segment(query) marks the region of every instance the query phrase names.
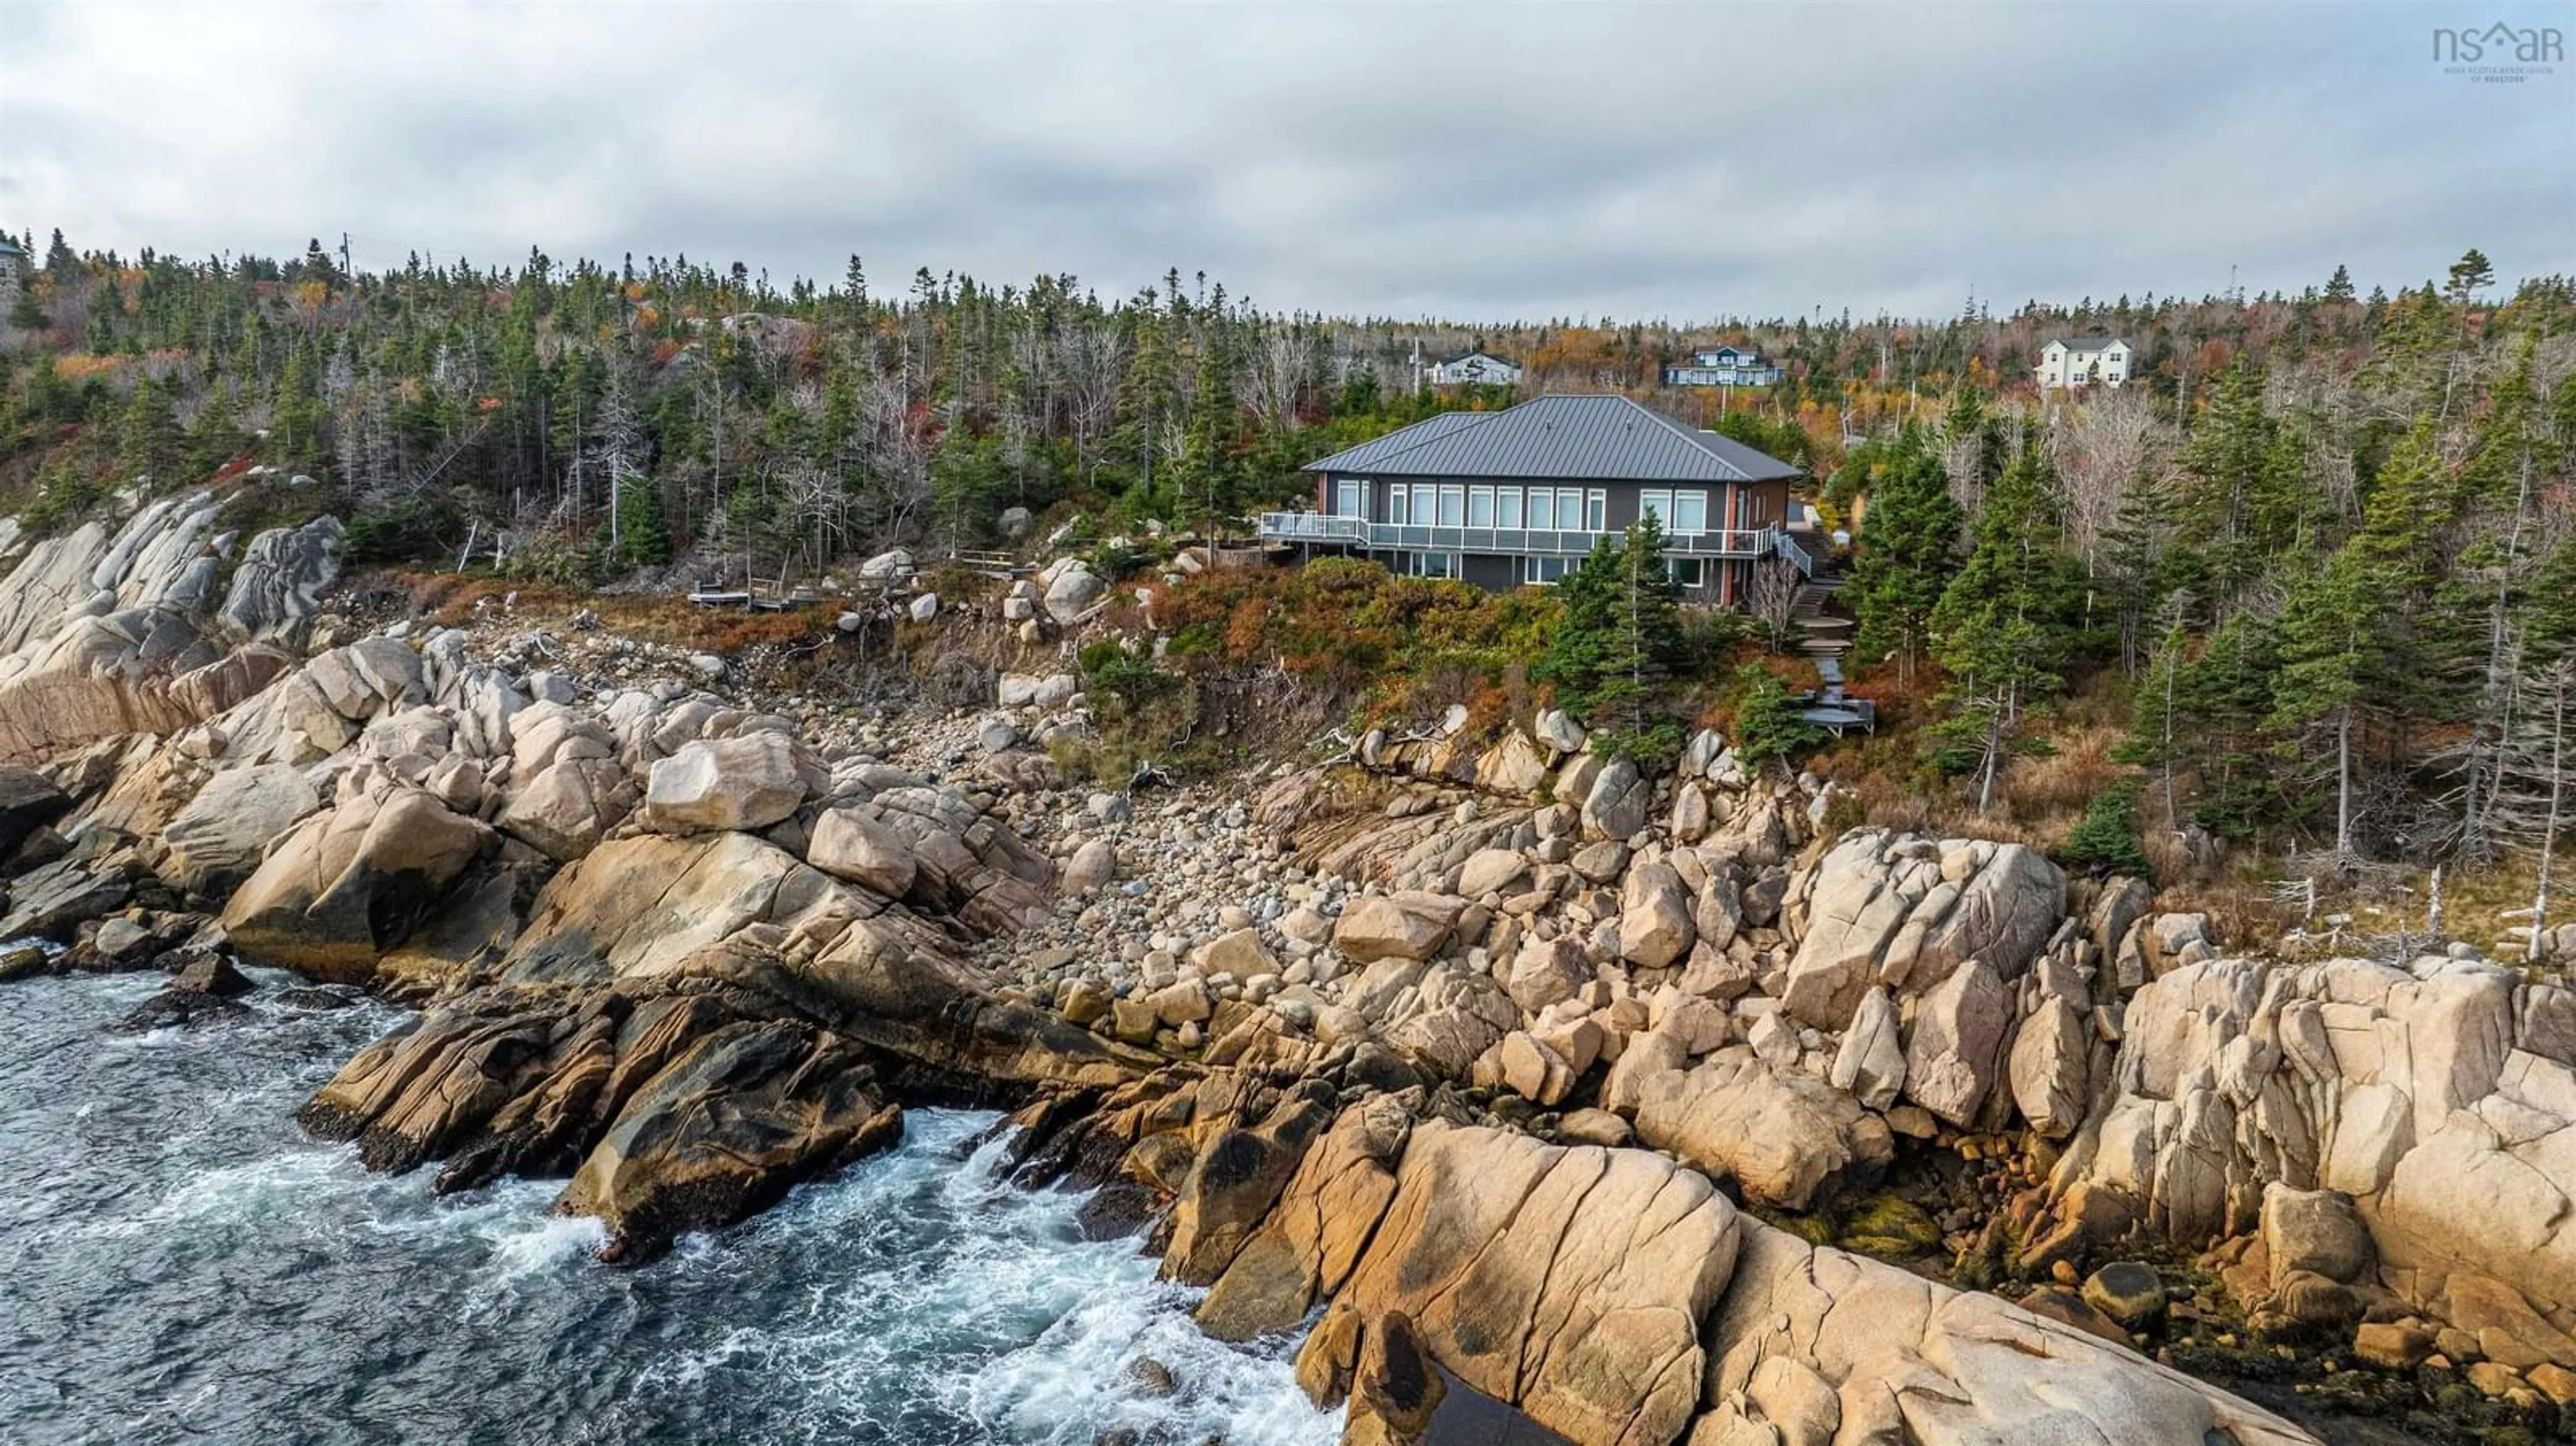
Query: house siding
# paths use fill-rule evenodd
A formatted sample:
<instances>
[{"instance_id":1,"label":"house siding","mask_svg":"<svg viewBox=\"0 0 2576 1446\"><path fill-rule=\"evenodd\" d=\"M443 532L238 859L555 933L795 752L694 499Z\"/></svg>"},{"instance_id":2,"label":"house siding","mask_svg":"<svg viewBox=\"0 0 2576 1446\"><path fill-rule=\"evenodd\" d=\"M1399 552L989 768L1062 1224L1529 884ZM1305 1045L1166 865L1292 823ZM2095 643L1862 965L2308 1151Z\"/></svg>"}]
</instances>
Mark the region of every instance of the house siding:
<instances>
[{"instance_id":1,"label":"house siding","mask_svg":"<svg viewBox=\"0 0 2576 1446\"><path fill-rule=\"evenodd\" d=\"M1528 489L1541 488L1603 493L1602 533L1622 533L1641 517L1644 492L1704 492L1707 503L1704 533L1757 530L1781 522L1789 494L1788 482L1685 484L1515 478L1362 478L1344 474L1321 474L1316 491L1317 511L1330 515L1342 481L1365 482L1364 519L1371 524L1417 526L1486 525L1427 521L1412 510L1413 488L1431 487L1436 509L1441 488L1455 489L1463 518L1470 498L1487 488L1520 490L1525 521ZM1526 583L1525 558L1535 556L1579 560L1583 549L1570 546L1566 550L1458 551L1453 574L1478 587L1500 592ZM1684 588L1684 596L1693 602L1730 603L1741 596L1750 578L1754 559L1703 557L1675 560L1701 580ZM1427 560L1448 554L1427 553L1420 547L1391 547L1351 543L1348 550L1380 560L1399 573L1449 575L1450 569ZM1399 523L1393 503L1394 488L1407 488L1406 516ZM1591 535L1592 530L1578 525L1554 530Z\"/></svg>"}]
</instances>

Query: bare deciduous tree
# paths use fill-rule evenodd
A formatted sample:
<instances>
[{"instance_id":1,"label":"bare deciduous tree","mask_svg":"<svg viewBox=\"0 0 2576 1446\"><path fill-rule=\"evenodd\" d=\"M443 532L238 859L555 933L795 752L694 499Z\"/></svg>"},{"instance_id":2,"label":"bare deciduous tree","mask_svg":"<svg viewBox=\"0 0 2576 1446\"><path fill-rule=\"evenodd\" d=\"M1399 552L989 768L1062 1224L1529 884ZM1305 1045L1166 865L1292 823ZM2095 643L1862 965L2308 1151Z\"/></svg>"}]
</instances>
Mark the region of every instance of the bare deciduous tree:
<instances>
[{"instance_id":1,"label":"bare deciduous tree","mask_svg":"<svg viewBox=\"0 0 2576 1446\"><path fill-rule=\"evenodd\" d=\"M2134 483L2171 453L2172 436L2143 387L2102 390L2060 410L2049 433L2049 449L2063 484L2069 537L2092 573L2100 542Z\"/></svg>"},{"instance_id":2,"label":"bare deciduous tree","mask_svg":"<svg viewBox=\"0 0 2576 1446\"><path fill-rule=\"evenodd\" d=\"M1794 626L1793 610L1801 576L1795 564L1777 557L1755 563L1751 569L1746 595L1747 611L1765 627L1771 647L1775 650L1785 649Z\"/></svg>"}]
</instances>

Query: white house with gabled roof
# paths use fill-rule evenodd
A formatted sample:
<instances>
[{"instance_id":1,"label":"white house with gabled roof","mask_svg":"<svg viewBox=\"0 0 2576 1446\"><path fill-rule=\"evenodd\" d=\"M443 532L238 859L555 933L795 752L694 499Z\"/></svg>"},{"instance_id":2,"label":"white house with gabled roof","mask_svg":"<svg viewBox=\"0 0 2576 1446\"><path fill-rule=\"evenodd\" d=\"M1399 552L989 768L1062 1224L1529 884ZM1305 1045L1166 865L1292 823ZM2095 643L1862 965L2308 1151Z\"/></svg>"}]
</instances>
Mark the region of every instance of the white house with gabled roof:
<instances>
[{"instance_id":1,"label":"white house with gabled roof","mask_svg":"<svg viewBox=\"0 0 2576 1446\"><path fill-rule=\"evenodd\" d=\"M1437 363L1428 369L1427 383L1436 386L1474 384L1516 386L1521 378L1521 369L1509 361L1484 351L1474 351Z\"/></svg>"},{"instance_id":2,"label":"white house with gabled roof","mask_svg":"<svg viewBox=\"0 0 2576 1446\"><path fill-rule=\"evenodd\" d=\"M2093 384L2116 388L2134 376L2134 353L2125 339L2104 335L2050 337L2042 347L2033 374L2040 389L2080 389Z\"/></svg>"}]
</instances>

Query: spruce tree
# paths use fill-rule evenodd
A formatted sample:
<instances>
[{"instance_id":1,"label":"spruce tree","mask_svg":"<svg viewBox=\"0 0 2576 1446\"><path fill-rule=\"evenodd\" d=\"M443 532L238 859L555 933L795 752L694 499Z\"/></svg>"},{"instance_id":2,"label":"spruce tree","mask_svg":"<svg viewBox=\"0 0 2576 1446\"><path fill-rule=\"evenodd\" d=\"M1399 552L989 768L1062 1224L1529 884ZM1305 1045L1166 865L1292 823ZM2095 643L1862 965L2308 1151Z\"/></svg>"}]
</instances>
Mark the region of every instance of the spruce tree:
<instances>
[{"instance_id":1,"label":"spruce tree","mask_svg":"<svg viewBox=\"0 0 2576 1446\"><path fill-rule=\"evenodd\" d=\"M1236 369L1231 328L1220 313L1206 327L1200 345L1177 485L1184 508L1194 507L1211 528L1234 511L1240 499L1236 476L1236 453L1241 441L1241 413L1233 386Z\"/></svg>"},{"instance_id":2,"label":"spruce tree","mask_svg":"<svg viewBox=\"0 0 2576 1446\"><path fill-rule=\"evenodd\" d=\"M139 378L134 384L120 421L118 453L119 469L130 477L148 477L154 484L165 486L177 479L176 474L186 454L185 437L178 423L171 391L148 378Z\"/></svg>"},{"instance_id":3,"label":"spruce tree","mask_svg":"<svg viewBox=\"0 0 2576 1446\"><path fill-rule=\"evenodd\" d=\"M2355 829L2361 725L2379 632L2378 596L2361 550L2349 545L2293 580L2276 627L2278 666L2272 680L2269 725L2280 739L2279 750L2306 774L2323 773L2331 778L2334 800L2332 853L2339 863L2358 857Z\"/></svg>"},{"instance_id":4,"label":"spruce tree","mask_svg":"<svg viewBox=\"0 0 2576 1446\"><path fill-rule=\"evenodd\" d=\"M1898 660L1900 676L1910 677L1924 652L1934 610L1958 565L1955 553L1963 513L1951 494L1942 462L1921 430L1909 424L1888 453L1869 468L1865 506L1847 595L1858 622L1858 646L1874 653L1892 653Z\"/></svg>"},{"instance_id":5,"label":"spruce tree","mask_svg":"<svg viewBox=\"0 0 2576 1446\"><path fill-rule=\"evenodd\" d=\"M1680 656L1683 640L1679 617L1679 593L1664 555L1665 537L1657 519L1649 512L1629 528L1616 551L1617 572L1612 597L1611 625L1592 699L1591 726L1610 729L1621 751L1640 756L1667 751L1680 743L1676 729L1658 716L1655 705Z\"/></svg>"},{"instance_id":6,"label":"spruce tree","mask_svg":"<svg viewBox=\"0 0 2576 1446\"><path fill-rule=\"evenodd\" d=\"M2061 670L2072 648L2074 607L2081 597L2073 560L2057 550L2058 520L2053 470L2036 446L2026 446L1994 481L1976 525L1970 557L1945 589L1929 623L1934 654L1952 681L1950 718L1936 730L1936 756L1949 770L1975 774L1980 813L1990 809L2005 761L2018 748L2027 709L2062 686Z\"/></svg>"},{"instance_id":7,"label":"spruce tree","mask_svg":"<svg viewBox=\"0 0 2576 1446\"><path fill-rule=\"evenodd\" d=\"M2324 295L2329 301L2348 302L2355 298L2355 288L2346 266L2338 264L2325 286Z\"/></svg>"},{"instance_id":8,"label":"spruce tree","mask_svg":"<svg viewBox=\"0 0 2576 1446\"><path fill-rule=\"evenodd\" d=\"M1559 580L1554 591L1562 611L1548 646L1530 670L1534 680L1552 685L1557 705L1581 720L1591 721L1596 696L1610 656L1610 635L1616 627L1622 569L1621 544L1606 534L1597 537L1588 557Z\"/></svg>"}]
</instances>

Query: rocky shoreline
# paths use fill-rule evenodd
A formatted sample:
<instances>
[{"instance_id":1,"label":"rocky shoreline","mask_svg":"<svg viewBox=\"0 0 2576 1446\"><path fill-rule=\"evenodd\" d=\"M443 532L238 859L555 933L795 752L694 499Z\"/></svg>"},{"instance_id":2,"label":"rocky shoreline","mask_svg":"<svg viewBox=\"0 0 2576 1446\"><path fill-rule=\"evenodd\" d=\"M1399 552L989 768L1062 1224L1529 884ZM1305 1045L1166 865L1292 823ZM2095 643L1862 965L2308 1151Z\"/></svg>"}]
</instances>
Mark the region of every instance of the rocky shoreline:
<instances>
[{"instance_id":1,"label":"rocky shoreline","mask_svg":"<svg viewBox=\"0 0 2576 1446\"><path fill-rule=\"evenodd\" d=\"M1069 788L1036 741L1088 730L1069 644L1097 622L1098 593L1060 566L1005 600L999 625L1027 669L991 678L990 705L871 718L745 691L728 660L549 634L518 618L448 629L334 612L336 525L222 536L212 498L173 498L30 549L0 604L0 940L0 971L163 968L174 978L146 1024L220 1018L236 957L419 1005L417 1021L356 1056L298 1117L382 1170L436 1163L442 1191L514 1176L568 1180L557 1208L602 1218L619 1259L737 1219L899 1136L904 1104L963 1098L1013 1107L1020 1179L1096 1187L1099 1212L1146 1224L1170 1277L1207 1288L1200 1323L1227 1340L1311 1327L1298 1370L1317 1398L1350 1400L1350 1441L1419 1440L1450 1381L1582 1446L1917 1441L2298 1442L2308 1431L2190 1375L2287 1374L2315 1400L2464 1433L2549 1433L2576 1398L2576 991L2475 957L2293 964L2225 956L2199 917L2160 913L2135 881L2071 879L2026 847L1861 831L1824 835L1832 800L1817 781L1763 775L1704 733L1665 772L1602 759L1561 714L1479 738L1453 717L1330 766L1275 766L1237 790Z\"/></svg>"}]
</instances>

